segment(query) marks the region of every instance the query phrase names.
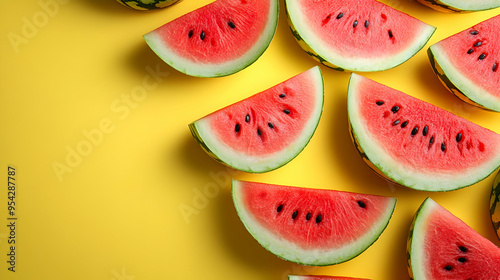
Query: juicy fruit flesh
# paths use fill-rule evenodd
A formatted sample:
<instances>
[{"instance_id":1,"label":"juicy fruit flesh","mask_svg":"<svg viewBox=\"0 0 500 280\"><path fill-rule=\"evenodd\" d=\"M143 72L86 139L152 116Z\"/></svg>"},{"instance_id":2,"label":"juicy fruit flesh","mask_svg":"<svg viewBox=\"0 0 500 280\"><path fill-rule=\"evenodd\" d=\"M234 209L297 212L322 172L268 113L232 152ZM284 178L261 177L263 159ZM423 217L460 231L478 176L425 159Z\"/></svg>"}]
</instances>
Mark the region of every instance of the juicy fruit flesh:
<instances>
[{"instance_id":1,"label":"juicy fruit flesh","mask_svg":"<svg viewBox=\"0 0 500 280\"><path fill-rule=\"evenodd\" d=\"M370 231L375 223L376 225L395 201L391 198L343 192L327 191L315 191L308 189L279 186L271 186L255 183L246 182L247 186L243 189L245 207L254 217L256 221L273 234L305 249L339 248Z\"/></svg>"},{"instance_id":2,"label":"juicy fruit flesh","mask_svg":"<svg viewBox=\"0 0 500 280\"><path fill-rule=\"evenodd\" d=\"M316 35L325 42L335 42L335 48L339 55L346 57L366 57L381 56L388 57L408 47L415 39L419 32L410 32L413 27L421 26L421 22L414 18L407 16L400 16L401 13L396 11L388 6L376 1L371 1L369 5L373 5L371 10L366 10L366 1L353 1L349 0L335 1L325 1L320 6L315 0L301 1L307 23L313 28Z\"/></svg>"},{"instance_id":3,"label":"juicy fruit flesh","mask_svg":"<svg viewBox=\"0 0 500 280\"><path fill-rule=\"evenodd\" d=\"M307 94L314 94L316 85L310 82L308 75L295 76L293 81L288 80L257 95L250 99L244 100L212 115L211 122L211 127L221 141L236 150L249 155L262 155L271 154L284 148L294 141L304 128L305 123L309 120L314 111L316 99Z\"/></svg>"},{"instance_id":4,"label":"juicy fruit flesh","mask_svg":"<svg viewBox=\"0 0 500 280\"><path fill-rule=\"evenodd\" d=\"M459 72L463 73L464 76L472 80L474 84L495 96L500 103L500 34L498 31L500 28L500 15L495 17L447 38L435 44L446 53L451 65L454 65Z\"/></svg>"},{"instance_id":5,"label":"juicy fruit flesh","mask_svg":"<svg viewBox=\"0 0 500 280\"><path fill-rule=\"evenodd\" d=\"M416 99L410 96L389 88L366 78L359 86L359 91L368 92L359 97L358 106L363 119L375 140L383 144L384 149L393 157L409 168L416 168L434 172L456 171L461 169L465 170L495 156L499 149L498 142L499 138L498 134L483 128L433 105Z\"/></svg>"},{"instance_id":6,"label":"juicy fruit flesh","mask_svg":"<svg viewBox=\"0 0 500 280\"><path fill-rule=\"evenodd\" d=\"M256 42L266 27L267 20L256 20L269 15L271 1L267 0L257 0L253 1L241 0L219 0L214 2L172 21L157 29L157 31L165 44L174 46L172 49L180 56L198 63L217 63L237 58L245 54L252 46L251 42Z\"/></svg>"},{"instance_id":7,"label":"juicy fruit flesh","mask_svg":"<svg viewBox=\"0 0 500 280\"><path fill-rule=\"evenodd\" d=\"M500 276L500 249L491 242L480 235L465 223L456 217L450 212L428 198L424 203L428 207L422 214L418 213L417 219L421 219L416 225L413 231L413 235L419 239L422 243L414 242L411 243L412 270L416 280L421 279L498 279ZM418 256L418 260L412 259ZM427 278L419 278L420 275ZM413 264L418 263L418 266Z\"/></svg>"}]
</instances>

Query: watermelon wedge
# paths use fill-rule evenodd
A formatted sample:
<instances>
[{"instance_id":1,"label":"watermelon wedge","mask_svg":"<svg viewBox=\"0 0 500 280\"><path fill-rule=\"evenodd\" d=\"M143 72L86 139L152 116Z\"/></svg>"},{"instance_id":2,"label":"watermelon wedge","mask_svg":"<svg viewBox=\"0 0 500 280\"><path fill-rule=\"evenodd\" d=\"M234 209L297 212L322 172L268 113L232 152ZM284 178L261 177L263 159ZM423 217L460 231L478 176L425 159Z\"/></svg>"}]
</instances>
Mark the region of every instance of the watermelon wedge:
<instances>
[{"instance_id":1,"label":"watermelon wedge","mask_svg":"<svg viewBox=\"0 0 500 280\"><path fill-rule=\"evenodd\" d=\"M495 230L498 237L500 238L500 172L498 172L496 176L493 184L491 193L490 198L490 214L493 226Z\"/></svg>"},{"instance_id":2,"label":"watermelon wedge","mask_svg":"<svg viewBox=\"0 0 500 280\"><path fill-rule=\"evenodd\" d=\"M496 0L416 0L419 2L438 11L443 12L449 13L456 12L471 12L482 11L500 7L500 1Z\"/></svg>"},{"instance_id":3,"label":"watermelon wedge","mask_svg":"<svg viewBox=\"0 0 500 280\"><path fill-rule=\"evenodd\" d=\"M440 80L450 91L463 100L468 103L482 108L500 112L500 15L498 15L440 41L433 45L428 49L428 53L433 70Z\"/></svg>"},{"instance_id":4,"label":"watermelon wedge","mask_svg":"<svg viewBox=\"0 0 500 280\"><path fill-rule=\"evenodd\" d=\"M269 46L276 30L278 19L278 0L218 0L167 23L160 27L144 35L146 42L157 55L173 68L188 75L203 77L218 77L233 74L245 68L257 60Z\"/></svg>"},{"instance_id":5,"label":"watermelon wedge","mask_svg":"<svg viewBox=\"0 0 500 280\"><path fill-rule=\"evenodd\" d=\"M262 246L279 257L289 261L301 264L319 266L337 264L352 259L364 251L377 240L388 224L394 210L396 202L395 198L330 190L313 189L242 181L233 181L232 188L233 201L238 214L245 227Z\"/></svg>"},{"instance_id":6,"label":"watermelon wedge","mask_svg":"<svg viewBox=\"0 0 500 280\"><path fill-rule=\"evenodd\" d=\"M194 137L206 152L215 159L235 169L253 173L260 173L270 171L283 166L297 156L309 142L315 131L321 117L323 106L323 81L320 69L316 66L279 84L268 89L208 115L190 124L189 127Z\"/></svg>"},{"instance_id":7,"label":"watermelon wedge","mask_svg":"<svg viewBox=\"0 0 500 280\"><path fill-rule=\"evenodd\" d=\"M356 148L364 160L371 168L384 177L409 188L427 191L450 191L471 185L485 178L500 166L500 135L494 132L428 103L359 75L352 73L348 90L348 113L352 138Z\"/></svg>"},{"instance_id":8,"label":"watermelon wedge","mask_svg":"<svg viewBox=\"0 0 500 280\"><path fill-rule=\"evenodd\" d=\"M409 272L413 279L417 280L424 279L432 280L457 279L469 279L496 280L500 279L500 249L487 239L483 237L468 225L431 199L427 198L420 207L414 218L410 232L408 242Z\"/></svg>"},{"instance_id":9,"label":"watermelon wedge","mask_svg":"<svg viewBox=\"0 0 500 280\"><path fill-rule=\"evenodd\" d=\"M337 70L364 71L379 71L392 68L406 61L417 53L427 42L434 32L435 28L413 17L375 0L328 0L324 1L310 0L285 0L289 24L293 34L301 47L313 58L323 64Z\"/></svg>"},{"instance_id":10,"label":"watermelon wedge","mask_svg":"<svg viewBox=\"0 0 500 280\"><path fill-rule=\"evenodd\" d=\"M369 280L367 279L358 278L344 277L328 276L312 275L296 276L298 275L289 275L288 278L290 280Z\"/></svg>"}]
</instances>

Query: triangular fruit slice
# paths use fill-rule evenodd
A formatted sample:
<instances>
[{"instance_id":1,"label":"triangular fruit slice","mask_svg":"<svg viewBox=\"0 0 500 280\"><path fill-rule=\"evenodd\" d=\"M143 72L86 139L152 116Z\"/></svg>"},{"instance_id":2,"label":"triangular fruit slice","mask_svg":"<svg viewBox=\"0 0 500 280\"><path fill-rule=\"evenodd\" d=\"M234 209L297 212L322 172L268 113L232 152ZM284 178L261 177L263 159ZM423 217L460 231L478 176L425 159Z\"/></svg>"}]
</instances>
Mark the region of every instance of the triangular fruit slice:
<instances>
[{"instance_id":1,"label":"triangular fruit slice","mask_svg":"<svg viewBox=\"0 0 500 280\"><path fill-rule=\"evenodd\" d=\"M369 280L367 279L361 278L343 277L330 276L312 275L305 275L301 276L295 275L289 275L288 278L290 280Z\"/></svg>"},{"instance_id":2,"label":"triangular fruit slice","mask_svg":"<svg viewBox=\"0 0 500 280\"><path fill-rule=\"evenodd\" d=\"M306 0L285 0L289 24L299 44L308 54L321 63L337 70L364 71L380 71L394 67L406 61L417 53L427 42L434 32L435 28L411 16L375 0L344 0L328 1Z\"/></svg>"},{"instance_id":3,"label":"triangular fruit slice","mask_svg":"<svg viewBox=\"0 0 500 280\"><path fill-rule=\"evenodd\" d=\"M210 114L190 124L189 127L193 135L207 153L217 160L235 169L253 173L260 173L269 171L285 165L299 154L309 142L315 131L321 117L323 106L323 78L318 66L316 66L273 87Z\"/></svg>"},{"instance_id":4,"label":"triangular fruit slice","mask_svg":"<svg viewBox=\"0 0 500 280\"><path fill-rule=\"evenodd\" d=\"M500 135L438 107L359 75L352 73L348 90L348 112L352 139L359 153L368 165L382 176L409 188L428 191L449 191L475 184L488 176L500 166Z\"/></svg>"},{"instance_id":5,"label":"triangular fruit slice","mask_svg":"<svg viewBox=\"0 0 500 280\"><path fill-rule=\"evenodd\" d=\"M258 59L270 44L276 30L278 19L278 0L218 0L180 17L144 35L145 40L154 52L168 64L179 71L189 75L203 77L216 77L229 75L244 69Z\"/></svg>"},{"instance_id":6,"label":"triangular fruit slice","mask_svg":"<svg viewBox=\"0 0 500 280\"><path fill-rule=\"evenodd\" d=\"M377 240L388 224L396 204L396 198L331 190L305 188L241 181L233 181L232 188L233 201L238 214L245 227L262 246L279 257L289 261L305 265L321 266L342 263L355 257L364 251Z\"/></svg>"},{"instance_id":7,"label":"triangular fruit slice","mask_svg":"<svg viewBox=\"0 0 500 280\"><path fill-rule=\"evenodd\" d=\"M496 0L473 0L475 1L467 0L416 0L419 2L438 11L443 12L449 13L454 12L471 12L487 10L495 8L500 7L500 1Z\"/></svg>"},{"instance_id":8,"label":"triangular fruit slice","mask_svg":"<svg viewBox=\"0 0 500 280\"><path fill-rule=\"evenodd\" d=\"M414 218L408 241L409 271L415 280L426 279L440 280L449 279L474 279L495 280L500 279L500 249L490 241L482 236L464 222L440 205L428 197L420 207Z\"/></svg>"},{"instance_id":9,"label":"triangular fruit slice","mask_svg":"<svg viewBox=\"0 0 500 280\"><path fill-rule=\"evenodd\" d=\"M494 180L494 181L491 192L490 199L490 212L492 223L498 237L500 238L500 172L498 172Z\"/></svg>"},{"instance_id":10,"label":"triangular fruit slice","mask_svg":"<svg viewBox=\"0 0 500 280\"><path fill-rule=\"evenodd\" d=\"M428 53L432 67L434 71L442 83L453 93L467 103L483 108L495 111L500 112L500 14L440 41L431 46L428 50Z\"/></svg>"}]
</instances>

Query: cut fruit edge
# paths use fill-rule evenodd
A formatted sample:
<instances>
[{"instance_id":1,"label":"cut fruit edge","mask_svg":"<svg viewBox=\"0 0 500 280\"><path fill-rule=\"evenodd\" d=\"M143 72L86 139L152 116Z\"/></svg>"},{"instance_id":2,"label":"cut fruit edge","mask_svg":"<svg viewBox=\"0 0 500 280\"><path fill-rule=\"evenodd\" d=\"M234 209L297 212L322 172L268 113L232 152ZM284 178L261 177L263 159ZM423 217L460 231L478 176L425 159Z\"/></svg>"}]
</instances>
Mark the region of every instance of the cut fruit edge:
<instances>
[{"instance_id":1,"label":"cut fruit edge","mask_svg":"<svg viewBox=\"0 0 500 280\"><path fill-rule=\"evenodd\" d=\"M442 192L455 190L467 187L477 183L490 175L497 170L500 165L500 151L489 161L468 170L466 174L460 174L460 183L457 183L457 175L448 173L436 174L431 174L416 170L410 170L403 165L397 160L391 156L383 149L382 145L375 142L367 128L362 122L362 118L356 104L357 98L358 86L363 80L368 79L358 74L352 73L349 83L348 90L348 118L352 139L359 153L364 155L369 166L380 175L385 178L404 186L414 189L423 191Z\"/></svg>"},{"instance_id":2,"label":"cut fruit edge","mask_svg":"<svg viewBox=\"0 0 500 280\"><path fill-rule=\"evenodd\" d=\"M402 64L408 60L421 50L427 43L437 28L422 22L422 30L416 33L420 35L414 41L412 45L397 55L390 57L368 58L358 58L346 57L338 53L332 48L307 29L308 24L301 10L299 1L286 0L285 3L288 23L299 45L311 56L319 62L331 68L341 71L345 70L359 72L371 72L388 70ZM357 67L352 67L352 65L360 65Z\"/></svg>"},{"instance_id":3,"label":"cut fruit edge","mask_svg":"<svg viewBox=\"0 0 500 280\"><path fill-rule=\"evenodd\" d=\"M396 206L397 199L392 197L392 203L387 207L386 212L380 215L381 217L378 223L374 224L370 230L353 242L341 248L329 249L322 249L306 250L280 237L273 234L265 228L245 209L242 192L242 184L245 181L232 180L232 194L233 200L237 213L248 232L255 238L260 245L270 252L285 260L303 265L316 266L325 266L337 264L351 260L362 253L378 240L381 235L388 225Z\"/></svg>"},{"instance_id":4,"label":"cut fruit edge","mask_svg":"<svg viewBox=\"0 0 500 280\"><path fill-rule=\"evenodd\" d=\"M175 50L164 44L163 40L157 31L161 27L143 35L146 42L153 51L164 61L173 68L188 75L199 77L221 77L233 74L246 68L255 62L268 48L275 34L278 24L279 4L278 0L270 0L270 7L267 24L258 41L243 55L236 59L219 64L202 63L190 60L180 56L176 55ZM208 6L215 2L206 5Z\"/></svg>"},{"instance_id":5,"label":"cut fruit edge","mask_svg":"<svg viewBox=\"0 0 500 280\"><path fill-rule=\"evenodd\" d=\"M298 75L306 75L310 76L311 83L315 85L314 95L316 100L314 109L308 121L304 126L304 129L297 139L284 149L267 156L253 156L235 150L225 144L214 135L211 128L211 119L209 115L188 125L195 139L210 156L216 160L235 169L251 173L261 173L270 171L278 168L286 164L296 157L307 146L315 132L320 120L323 111L324 95L324 89L323 78L319 67L316 66ZM295 76L285 81L292 80Z\"/></svg>"},{"instance_id":6,"label":"cut fruit edge","mask_svg":"<svg viewBox=\"0 0 500 280\"><path fill-rule=\"evenodd\" d=\"M495 0L483 0L479 1L461 0L416 0L419 2L431 8L441 12L448 13L462 13L482 11L488 10L500 7L500 3Z\"/></svg>"}]
</instances>

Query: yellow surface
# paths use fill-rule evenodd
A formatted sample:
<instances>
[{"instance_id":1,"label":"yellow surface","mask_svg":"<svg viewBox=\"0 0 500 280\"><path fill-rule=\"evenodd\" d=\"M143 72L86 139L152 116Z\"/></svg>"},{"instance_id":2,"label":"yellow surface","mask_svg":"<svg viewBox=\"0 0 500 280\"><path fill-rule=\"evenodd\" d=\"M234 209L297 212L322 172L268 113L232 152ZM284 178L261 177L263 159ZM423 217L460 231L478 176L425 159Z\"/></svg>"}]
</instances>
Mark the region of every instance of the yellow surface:
<instances>
[{"instance_id":1,"label":"yellow surface","mask_svg":"<svg viewBox=\"0 0 500 280\"><path fill-rule=\"evenodd\" d=\"M125 8L114 0L0 1L0 183L0 279L102 279L108 280L191 279L286 279L287 273L340 275L385 280L407 279L405 247L407 234L412 216L425 197L430 196L460 217L484 236L498 244L488 213L489 197L493 176L469 188L449 193L430 193L415 191L388 183L371 171L356 153L348 134L346 104L346 91L349 74L322 67L326 87L324 113L314 138L298 157L282 168L265 174L246 174L228 169L208 157L190 135L187 124L219 108L267 88L317 64L299 48L287 26L282 0L278 30L269 48L257 62L239 73L224 78L204 79L185 76L163 63L145 44L142 35L168 21L212 1L209 0L183 1L169 8L153 12L141 12ZM236 215L229 192L229 177L272 183L363 192L398 197L398 204L390 224L377 242L357 258L339 265L318 268L304 267L278 259L259 245L246 231ZM500 133L500 115L471 107L450 94L439 82L432 72L424 49L403 65L388 71L363 75L435 104ZM499 9L468 14L443 14L428 8L414 1L386 0L385 2L438 28L428 45L498 13ZM16 169L15 228L16 255L15 272L8 271L9 237L7 195L9 165Z\"/></svg>"}]
</instances>

